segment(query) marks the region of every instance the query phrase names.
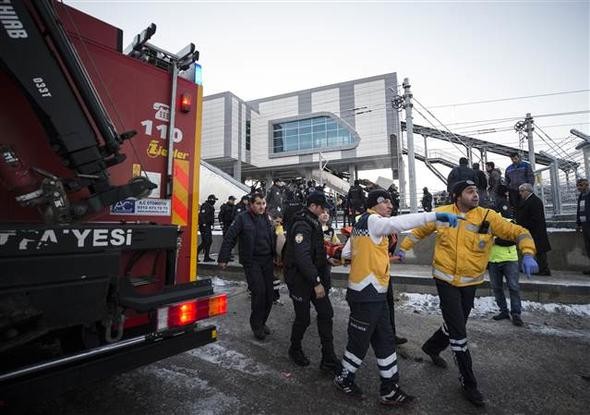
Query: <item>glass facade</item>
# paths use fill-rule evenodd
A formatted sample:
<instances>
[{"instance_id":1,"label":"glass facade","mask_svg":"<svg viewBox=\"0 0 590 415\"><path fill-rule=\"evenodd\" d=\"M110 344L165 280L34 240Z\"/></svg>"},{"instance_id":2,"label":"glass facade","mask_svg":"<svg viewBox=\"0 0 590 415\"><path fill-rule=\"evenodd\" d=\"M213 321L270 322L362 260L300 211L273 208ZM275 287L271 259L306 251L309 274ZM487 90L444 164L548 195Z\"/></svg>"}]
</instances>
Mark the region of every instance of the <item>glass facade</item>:
<instances>
[{"instance_id":1,"label":"glass facade","mask_svg":"<svg viewBox=\"0 0 590 415\"><path fill-rule=\"evenodd\" d=\"M272 145L274 154L288 152L305 150L326 149L352 144L354 140L352 135L348 128L327 116L309 118L273 124L273 138Z\"/></svg>"}]
</instances>

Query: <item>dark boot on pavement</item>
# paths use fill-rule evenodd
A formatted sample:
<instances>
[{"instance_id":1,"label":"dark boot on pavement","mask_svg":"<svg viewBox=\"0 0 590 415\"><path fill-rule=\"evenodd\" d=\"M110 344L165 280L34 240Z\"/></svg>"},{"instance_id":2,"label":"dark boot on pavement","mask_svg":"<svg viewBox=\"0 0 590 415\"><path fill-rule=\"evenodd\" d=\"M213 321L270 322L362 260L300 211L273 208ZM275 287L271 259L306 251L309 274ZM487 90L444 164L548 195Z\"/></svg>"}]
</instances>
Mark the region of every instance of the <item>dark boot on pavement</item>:
<instances>
[{"instance_id":1,"label":"dark boot on pavement","mask_svg":"<svg viewBox=\"0 0 590 415\"><path fill-rule=\"evenodd\" d=\"M492 317L493 320L498 321L506 319L510 319L510 315L506 312L503 311L498 314Z\"/></svg>"},{"instance_id":2,"label":"dark boot on pavement","mask_svg":"<svg viewBox=\"0 0 590 415\"><path fill-rule=\"evenodd\" d=\"M512 321L513 325L520 327L522 327L524 324L519 314L513 314L512 317Z\"/></svg>"},{"instance_id":3,"label":"dark boot on pavement","mask_svg":"<svg viewBox=\"0 0 590 415\"><path fill-rule=\"evenodd\" d=\"M398 337L396 334L395 339L396 345L400 345L404 344L408 342L407 338L402 337Z\"/></svg>"},{"instance_id":4,"label":"dark boot on pavement","mask_svg":"<svg viewBox=\"0 0 590 415\"><path fill-rule=\"evenodd\" d=\"M216 261L212 258L208 256L204 258L203 261L204 262L212 262Z\"/></svg>"},{"instance_id":5,"label":"dark boot on pavement","mask_svg":"<svg viewBox=\"0 0 590 415\"><path fill-rule=\"evenodd\" d=\"M303 367L307 366L311 363L310 362L303 352L302 350L303 349L290 347L288 352L289 356L294 363L299 366Z\"/></svg>"},{"instance_id":6,"label":"dark boot on pavement","mask_svg":"<svg viewBox=\"0 0 590 415\"><path fill-rule=\"evenodd\" d=\"M429 351L426 347L426 345L422 345L422 351L428 355L431 359L434 365L438 367L446 369L448 366L447 361L438 355L440 354L433 353Z\"/></svg>"},{"instance_id":7,"label":"dark boot on pavement","mask_svg":"<svg viewBox=\"0 0 590 415\"><path fill-rule=\"evenodd\" d=\"M388 392L380 395L380 402L382 405L393 406L397 406L397 407L406 405L412 402L416 399L415 396L410 395L403 391L399 386L400 385L395 384L392 389Z\"/></svg>"},{"instance_id":8,"label":"dark boot on pavement","mask_svg":"<svg viewBox=\"0 0 590 415\"><path fill-rule=\"evenodd\" d=\"M256 329L252 329L253 331L253 333L256 339L260 340L264 340L266 338L266 334L263 328L260 328Z\"/></svg>"},{"instance_id":9,"label":"dark boot on pavement","mask_svg":"<svg viewBox=\"0 0 590 415\"><path fill-rule=\"evenodd\" d=\"M341 362L337 357L333 349L329 349L325 351L322 349L322 356L320 364L320 370L335 375L339 374L342 370Z\"/></svg>"},{"instance_id":10,"label":"dark boot on pavement","mask_svg":"<svg viewBox=\"0 0 590 415\"><path fill-rule=\"evenodd\" d=\"M337 389L341 391L348 396L360 400L364 400L365 396L362 390L358 387L354 381L354 376L351 372L350 374L346 369L342 369L341 373L334 378L334 383Z\"/></svg>"},{"instance_id":11,"label":"dark boot on pavement","mask_svg":"<svg viewBox=\"0 0 590 415\"><path fill-rule=\"evenodd\" d=\"M463 392L464 397L474 405L478 407L482 407L485 406L485 402L483 396L476 387L466 387L464 386L462 390Z\"/></svg>"}]
</instances>

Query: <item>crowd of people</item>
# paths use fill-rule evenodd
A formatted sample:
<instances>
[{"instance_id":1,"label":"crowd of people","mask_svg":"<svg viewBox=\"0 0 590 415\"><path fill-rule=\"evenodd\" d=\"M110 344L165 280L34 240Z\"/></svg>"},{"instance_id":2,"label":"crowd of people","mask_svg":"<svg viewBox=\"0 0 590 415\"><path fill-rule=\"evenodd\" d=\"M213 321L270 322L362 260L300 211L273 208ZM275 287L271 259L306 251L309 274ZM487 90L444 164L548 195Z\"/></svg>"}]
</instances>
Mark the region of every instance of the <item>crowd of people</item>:
<instances>
[{"instance_id":1,"label":"crowd of people","mask_svg":"<svg viewBox=\"0 0 590 415\"><path fill-rule=\"evenodd\" d=\"M529 277L534 274L549 275L546 252L550 249L541 200L533 193L529 165L515 154L504 178L492 162L486 164L486 173L468 167L464 161L452 172L451 201L433 210L433 199L428 189L424 188L423 213L398 215L399 193L394 184L388 189L374 188L368 191L356 180L344 201L351 226L347 241L341 241L331 225L330 214L335 207L322 188L310 183L297 194L279 179L264 193L256 186L236 204L233 195L221 207L218 218L224 235L217 261L223 270L232 259L232 249L238 244L239 262L243 267L251 297L250 327L256 339L263 341L273 332L268 323L277 293L278 274L282 274L293 304L294 316L287 354L294 364L303 367L310 365L310 359L304 349L305 333L311 322L310 307L314 306L321 347L319 369L334 375L334 384L343 394L361 399L366 396L354 380L370 346L376 355L380 381L379 400L383 405L404 406L416 398L401 388L396 348L406 340L396 335L392 284L390 278L390 262L403 262L408 251L433 232L437 233L432 264L432 274L438 292L443 323L422 345L422 349L436 367L447 368L448 364L439 354L449 346L458 369L461 391L467 400L477 406L486 405L473 369L471 352L468 344L467 321L474 304L476 288L484 282L484 273L488 270L499 313L492 318L497 321L510 319L515 326L522 326L519 280L519 269ZM349 265L346 297L350 310L346 346L340 358L334 346L333 323L334 311L330 300L331 266ZM590 257L590 190L586 179L577 182L579 192L577 224L583 235ZM215 195L210 195L200 210L199 223L202 239L199 249L204 251L206 261L213 261L209 254ZM398 233L408 230L412 232L395 249ZM510 293L510 309L507 304L503 287L505 279Z\"/></svg>"}]
</instances>

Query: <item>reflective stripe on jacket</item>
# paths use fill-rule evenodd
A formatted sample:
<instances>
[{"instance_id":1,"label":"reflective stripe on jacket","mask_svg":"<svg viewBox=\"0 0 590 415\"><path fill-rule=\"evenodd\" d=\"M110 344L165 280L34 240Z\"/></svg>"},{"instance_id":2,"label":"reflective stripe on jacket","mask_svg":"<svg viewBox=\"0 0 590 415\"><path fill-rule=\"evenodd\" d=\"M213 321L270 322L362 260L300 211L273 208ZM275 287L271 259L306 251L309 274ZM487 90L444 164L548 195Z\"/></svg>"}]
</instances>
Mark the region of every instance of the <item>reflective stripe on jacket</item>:
<instances>
[{"instance_id":1,"label":"reflective stripe on jacket","mask_svg":"<svg viewBox=\"0 0 590 415\"><path fill-rule=\"evenodd\" d=\"M481 284L495 236L516 242L523 254L529 254L534 255L536 252L534 242L529 232L522 227L508 222L497 213L491 210L477 207L464 214L464 220L459 220L457 228L451 228L445 223L438 222L425 225L415 229L401 242L401 249L405 251L412 249L415 243L436 231L436 236L433 260L433 277L445 281L454 286L465 286ZM462 214L454 204L439 207L435 211ZM484 218L488 224L487 229L482 225Z\"/></svg>"}]
</instances>

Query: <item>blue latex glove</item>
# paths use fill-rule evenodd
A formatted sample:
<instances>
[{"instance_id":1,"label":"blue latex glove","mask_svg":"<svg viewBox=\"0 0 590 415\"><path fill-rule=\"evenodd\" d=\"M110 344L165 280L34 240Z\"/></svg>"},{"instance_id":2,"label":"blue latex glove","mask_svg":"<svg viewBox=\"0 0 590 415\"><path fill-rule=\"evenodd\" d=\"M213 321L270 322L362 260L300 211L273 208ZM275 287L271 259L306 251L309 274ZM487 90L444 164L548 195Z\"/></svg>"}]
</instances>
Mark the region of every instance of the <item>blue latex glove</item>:
<instances>
[{"instance_id":1,"label":"blue latex glove","mask_svg":"<svg viewBox=\"0 0 590 415\"><path fill-rule=\"evenodd\" d=\"M534 259L532 255L524 255L522 261L522 270L530 280L531 274L538 272L539 268L537 263L535 259Z\"/></svg>"},{"instance_id":2,"label":"blue latex glove","mask_svg":"<svg viewBox=\"0 0 590 415\"><path fill-rule=\"evenodd\" d=\"M452 213L442 212L436 212L436 220L439 221L444 222L448 222L450 227L457 227L459 217L456 215Z\"/></svg>"},{"instance_id":3,"label":"blue latex glove","mask_svg":"<svg viewBox=\"0 0 590 415\"><path fill-rule=\"evenodd\" d=\"M406 252L400 249L397 253L396 255L399 257L399 261L403 263L405 261L406 253Z\"/></svg>"}]
</instances>

